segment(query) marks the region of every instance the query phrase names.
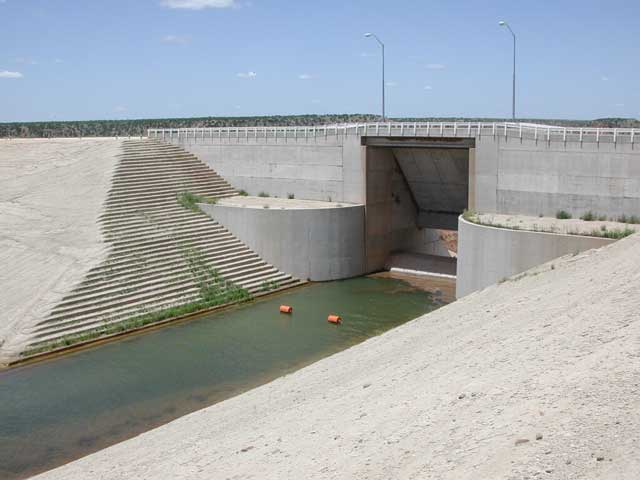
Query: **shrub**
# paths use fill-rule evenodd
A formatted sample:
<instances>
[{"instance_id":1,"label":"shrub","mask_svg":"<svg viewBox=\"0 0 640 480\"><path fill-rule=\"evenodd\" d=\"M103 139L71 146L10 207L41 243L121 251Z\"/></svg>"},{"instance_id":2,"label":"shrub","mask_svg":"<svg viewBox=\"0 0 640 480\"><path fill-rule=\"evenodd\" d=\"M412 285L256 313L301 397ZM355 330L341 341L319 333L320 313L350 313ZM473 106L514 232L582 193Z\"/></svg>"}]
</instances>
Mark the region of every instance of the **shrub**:
<instances>
[{"instance_id":1,"label":"shrub","mask_svg":"<svg viewBox=\"0 0 640 480\"><path fill-rule=\"evenodd\" d=\"M239 190L238 195L241 196L248 196L248 193L244 190Z\"/></svg>"},{"instance_id":2,"label":"shrub","mask_svg":"<svg viewBox=\"0 0 640 480\"><path fill-rule=\"evenodd\" d=\"M597 216L592 211L588 211L581 216L580 219L586 221L592 221L596 220Z\"/></svg>"},{"instance_id":3,"label":"shrub","mask_svg":"<svg viewBox=\"0 0 640 480\"><path fill-rule=\"evenodd\" d=\"M287 198L290 199L294 199L295 197L296 196L292 193L288 193L290 194L287 194Z\"/></svg>"},{"instance_id":4,"label":"shrub","mask_svg":"<svg viewBox=\"0 0 640 480\"><path fill-rule=\"evenodd\" d=\"M265 197L270 197L270 195L266 192L262 191L257 195L260 197L267 198Z\"/></svg>"},{"instance_id":5,"label":"shrub","mask_svg":"<svg viewBox=\"0 0 640 480\"><path fill-rule=\"evenodd\" d=\"M559 219L571 219L572 217L572 215L568 212L564 210L561 210L556 213L556 218Z\"/></svg>"}]
</instances>

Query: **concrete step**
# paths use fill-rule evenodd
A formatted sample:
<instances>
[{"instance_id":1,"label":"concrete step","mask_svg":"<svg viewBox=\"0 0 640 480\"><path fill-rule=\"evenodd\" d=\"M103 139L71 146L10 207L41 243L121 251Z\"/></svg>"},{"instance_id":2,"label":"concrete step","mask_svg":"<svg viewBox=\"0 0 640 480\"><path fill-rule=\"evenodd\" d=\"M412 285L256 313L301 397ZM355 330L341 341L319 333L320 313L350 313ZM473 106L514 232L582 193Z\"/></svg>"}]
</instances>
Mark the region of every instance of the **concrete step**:
<instances>
[{"instance_id":1,"label":"concrete step","mask_svg":"<svg viewBox=\"0 0 640 480\"><path fill-rule=\"evenodd\" d=\"M127 249L120 252L115 252L110 255L106 262L90 270L87 274L86 279L89 280L95 276L99 276L103 277L110 273L114 275L124 270L126 266L130 265L145 264L152 264L156 262L162 262L164 258L168 261L175 257L183 257L183 252L172 244L159 245L153 248L141 249L134 251ZM250 252L248 247L229 233L223 233L213 240L204 240L190 244L191 248L196 248L204 255L213 255L219 252L234 251L237 249L245 249Z\"/></svg>"},{"instance_id":2,"label":"concrete step","mask_svg":"<svg viewBox=\"0 0 640 480\"><path fill-rule=\"evenodd\" d=\"M71 294L65 297L56 307L65 307L95 296L110 294L123 289L123 285L134 284L138 286L156 283L157 280L167 278L189 271L182 257L149 269L129 270L113 280L102 281L98 279L82 289L78 288ZM218 260L206 259L213 263L213 267L222 275L235 272L242 267L257 266L264 262L255 252L247 251L233 257L229 257Z\"/></svg>"},{"instance_id":3,"label":"concrete step","mask_svg":"<svg viewBox=\"0 0 640 480\"><path fill-rule=\"evenodd\" d=\"M184 262L182 265L151 272L153 275L142 275L132 278L123 279L116 284L107 285L102 288L87 292L62 302L51 312L52 316L60 314L72 312L87 306L94 306L109 302L116 297L122 298L127 296L129 292L138 292L149 291L170 282L184 280L185 276L193 283L189 268ZM241 275L249 271L263 271L271 268L261 258L232 262L221 266L217 264L217 271L225 278L230 278L234 275Z\"/></svg>"}]
</instances>

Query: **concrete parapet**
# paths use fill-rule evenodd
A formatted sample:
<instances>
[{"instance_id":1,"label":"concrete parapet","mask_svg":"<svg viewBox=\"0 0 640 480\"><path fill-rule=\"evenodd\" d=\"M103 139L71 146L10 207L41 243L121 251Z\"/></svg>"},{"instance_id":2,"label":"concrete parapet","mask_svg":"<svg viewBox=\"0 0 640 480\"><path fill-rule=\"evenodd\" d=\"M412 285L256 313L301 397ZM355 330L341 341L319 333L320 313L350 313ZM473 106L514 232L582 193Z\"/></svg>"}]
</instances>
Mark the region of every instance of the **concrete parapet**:
<instances>
[{"instance_id":1,"label":"concrete parapet","mask_svg":"<svg viewBox=\"0 0 640 480\"><path fill-rule=\"evenodd\" d=\"M458 230L458 253L456 295L459 298L496 283L504 279L564 255L577 253L609 244L616 240L604 238L575 235L507 229L473 223L466 220L460 216Z\"/></svg>"},{"instance_id":2,"label":"concrete parapet","mask_svg":"<svg viewBox=\"0 0 640 480\"><path fill-rule=\"evenodd\" d=\"M249 197L235 197L224 199L213 205L201 204L203 211L223 225L267 261L280 269L300 278L316 281L334 280L358 276L365 273L364 222L364 205Z\"/></svg>"}]
</instances>

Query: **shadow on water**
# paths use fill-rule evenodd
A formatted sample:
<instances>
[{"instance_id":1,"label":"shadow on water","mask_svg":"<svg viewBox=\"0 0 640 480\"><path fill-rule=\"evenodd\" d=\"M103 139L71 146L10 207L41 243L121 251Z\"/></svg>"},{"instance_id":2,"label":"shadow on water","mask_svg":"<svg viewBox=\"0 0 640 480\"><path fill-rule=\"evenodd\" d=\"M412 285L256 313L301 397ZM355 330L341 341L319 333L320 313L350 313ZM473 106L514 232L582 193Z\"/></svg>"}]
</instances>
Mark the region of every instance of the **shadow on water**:
<instances>
[{"instance_id":1,"label":"shadow on water","mask_svg":"<svg viewBox=\"0 0 640 480\"><path fill-rule=\"evenodd\" d=\"M233 396L342 350L436 308L428 293L415 289L400 281L389 279L359 278L314 285L172 326L49 361L0 373L0 479L18 479L55 467L146 431L186 414ZM340 314L345 322L340 326L328 325L326 318L329 313ZM284 315L277 312L280 304L293 305L293 315Z\"/></svg>"}]
</instances>

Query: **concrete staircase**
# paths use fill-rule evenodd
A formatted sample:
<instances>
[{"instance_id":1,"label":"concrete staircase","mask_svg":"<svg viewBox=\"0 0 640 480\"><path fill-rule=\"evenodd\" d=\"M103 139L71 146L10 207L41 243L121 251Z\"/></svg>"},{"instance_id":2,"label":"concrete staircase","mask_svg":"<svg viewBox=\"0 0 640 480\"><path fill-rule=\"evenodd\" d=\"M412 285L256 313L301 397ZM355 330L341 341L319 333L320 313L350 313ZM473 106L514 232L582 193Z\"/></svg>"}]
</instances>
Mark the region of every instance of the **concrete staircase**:
<instances>
[{"instance_id":1,"label":"concrete staircase","mask_svg":"<svg viewBox=\"0 0 640 480\"><path fill-rule=\"evenodd\" d=\"M224 279L255 293L262 291L267 283L271 287L283 288L303 283L268 264L222 226L204 214L186 209L177 202L178 194L185 191L211 198L229 197L238 194L227 182L194 156L177 147L152 140L124 141L120 158L100 221L105 239L111 248L107 259L87 273L84 280L55 307L46 318L35 327L29 349L60 340L69 335L78 334L151 312L196 301L200 298L200 292L190 272L185 252L196 252L201 263L216 269Z\"/></svg>"}]
</instances>

